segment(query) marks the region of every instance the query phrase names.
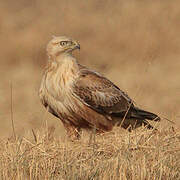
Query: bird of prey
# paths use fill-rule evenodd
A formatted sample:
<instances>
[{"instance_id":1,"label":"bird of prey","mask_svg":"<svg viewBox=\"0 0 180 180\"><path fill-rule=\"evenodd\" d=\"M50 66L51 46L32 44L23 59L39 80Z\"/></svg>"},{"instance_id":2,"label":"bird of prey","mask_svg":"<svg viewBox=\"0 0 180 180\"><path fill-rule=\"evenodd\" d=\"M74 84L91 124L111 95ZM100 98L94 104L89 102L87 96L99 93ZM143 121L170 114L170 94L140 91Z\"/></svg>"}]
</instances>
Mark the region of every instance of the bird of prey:
<instances>
[{"instance_id":1,"label":"bird of prey","mask_svg":"<svg viewBox=\"0 0 180 180\"><path fill-rule=\"evenodd\" d=\"M133 129L143 125L149 129L153 128L147 120L159 121L160 119L156 114L145 111L135 106L127 94L109 80L100 74L79 64L76 59L72 54L73 50L80 49L80 44L76 41L68 37L62 36L57 37L53 36L53 39L47 44L48 63L45 69L44 76L43 76L39 92L40 99L42 103L47 109L48 111L61 120L69 136L74 139L80 137L80 131L82 128L89 129L96 129L96 132L103 132L112 130L113 126L118 125L126 129L132 130Z\"/></svg>"}]
</instances>

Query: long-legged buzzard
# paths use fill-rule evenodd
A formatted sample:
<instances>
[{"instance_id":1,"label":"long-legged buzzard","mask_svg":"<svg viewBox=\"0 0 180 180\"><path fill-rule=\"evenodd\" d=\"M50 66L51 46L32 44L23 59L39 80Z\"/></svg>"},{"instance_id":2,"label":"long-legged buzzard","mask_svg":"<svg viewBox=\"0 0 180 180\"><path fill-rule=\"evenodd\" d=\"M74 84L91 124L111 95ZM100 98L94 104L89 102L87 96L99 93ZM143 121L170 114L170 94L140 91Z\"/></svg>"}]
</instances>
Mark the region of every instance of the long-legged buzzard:
<instances>
[{"instance_id":1,"label":"long-legged buzzard","mask_svg":"<svg viewBox=\"0 0 180 180\"><path fill-rule=\"evenodd\" d=\"M61 120L69 136L78 137L81 128L86 128L90 129L95 128L99 132L103 132L112 130L113 126L117 124L121 125L124 129L133 129L138 127L144 125L149 129L153 128L148 122L147 120L159 121L160 119L157 115L135 107L132 100L121 90L109 80L100 74L85 67L79 64L76 59L72 54L73 50L80 49L80 44L70 38L63 36L59 37L55 37L47 44L47 51L49 59L41 84L39 95L42 103L48 110L51 113Z\"/></svg>"}]
</instances>

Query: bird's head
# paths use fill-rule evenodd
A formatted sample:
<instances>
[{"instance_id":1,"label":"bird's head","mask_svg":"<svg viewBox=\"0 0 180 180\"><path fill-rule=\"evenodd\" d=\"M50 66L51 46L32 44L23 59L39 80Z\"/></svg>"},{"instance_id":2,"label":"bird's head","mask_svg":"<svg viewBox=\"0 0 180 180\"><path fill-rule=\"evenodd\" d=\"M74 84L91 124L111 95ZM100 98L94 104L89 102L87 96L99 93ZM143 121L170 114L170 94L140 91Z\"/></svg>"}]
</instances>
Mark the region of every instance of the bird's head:
<instances>
[{"instance_id":1,"label":"bird's head","mask_svg":"<svg viewBox=\"0 0 180 180\"><path fill-rule=\"evenodd\" d=\"M60 37L53 36L53 39L48 43L47 48L47 52L50 57L55 57L63 53L71 53L76 49L80 49L80 44L74 40L70 38L63 36L58 36Z\"/></svg>"}]
</instances>

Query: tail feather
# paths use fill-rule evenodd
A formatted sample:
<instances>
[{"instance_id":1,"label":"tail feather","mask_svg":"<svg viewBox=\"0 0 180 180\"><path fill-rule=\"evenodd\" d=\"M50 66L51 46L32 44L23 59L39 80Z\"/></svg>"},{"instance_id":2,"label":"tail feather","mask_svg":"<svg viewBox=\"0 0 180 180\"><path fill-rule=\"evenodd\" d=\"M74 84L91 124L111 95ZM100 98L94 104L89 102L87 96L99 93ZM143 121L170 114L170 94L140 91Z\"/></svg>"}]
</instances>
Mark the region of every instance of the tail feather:
<instances>
[{"instance_id":1,"label":"tail feather","mask_svg":"<svg viewBox=\"0 0 180 180\"><path fill-rule=\"evenodd\" d=\"M131 115L132 118L145 119L157 121L160 121L160 117L157 115L153 113L140 109L136 107L133 107Z\"/></svg>"}]
</instances>

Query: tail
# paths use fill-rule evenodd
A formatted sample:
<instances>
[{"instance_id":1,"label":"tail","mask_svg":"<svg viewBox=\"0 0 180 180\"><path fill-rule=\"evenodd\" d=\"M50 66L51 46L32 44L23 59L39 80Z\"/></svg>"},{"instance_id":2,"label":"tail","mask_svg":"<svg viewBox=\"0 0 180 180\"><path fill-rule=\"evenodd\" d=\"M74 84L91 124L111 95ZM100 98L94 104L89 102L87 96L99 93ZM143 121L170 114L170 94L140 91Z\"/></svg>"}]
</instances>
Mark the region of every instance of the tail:
<instances>
[{"instance_id":1,"label":"tail","mask_svg":"<svg viewBox=\"0 0 180 180\"><path fill-rule=\"evenodd\" d=\"M153 113L146 111L140 109L136 107L133 107L131 110L131 117L134 118L140 119L144 120L145 119L156 121L160 121L160 117L157 115Z\"/></svg>"}]
</instances>

